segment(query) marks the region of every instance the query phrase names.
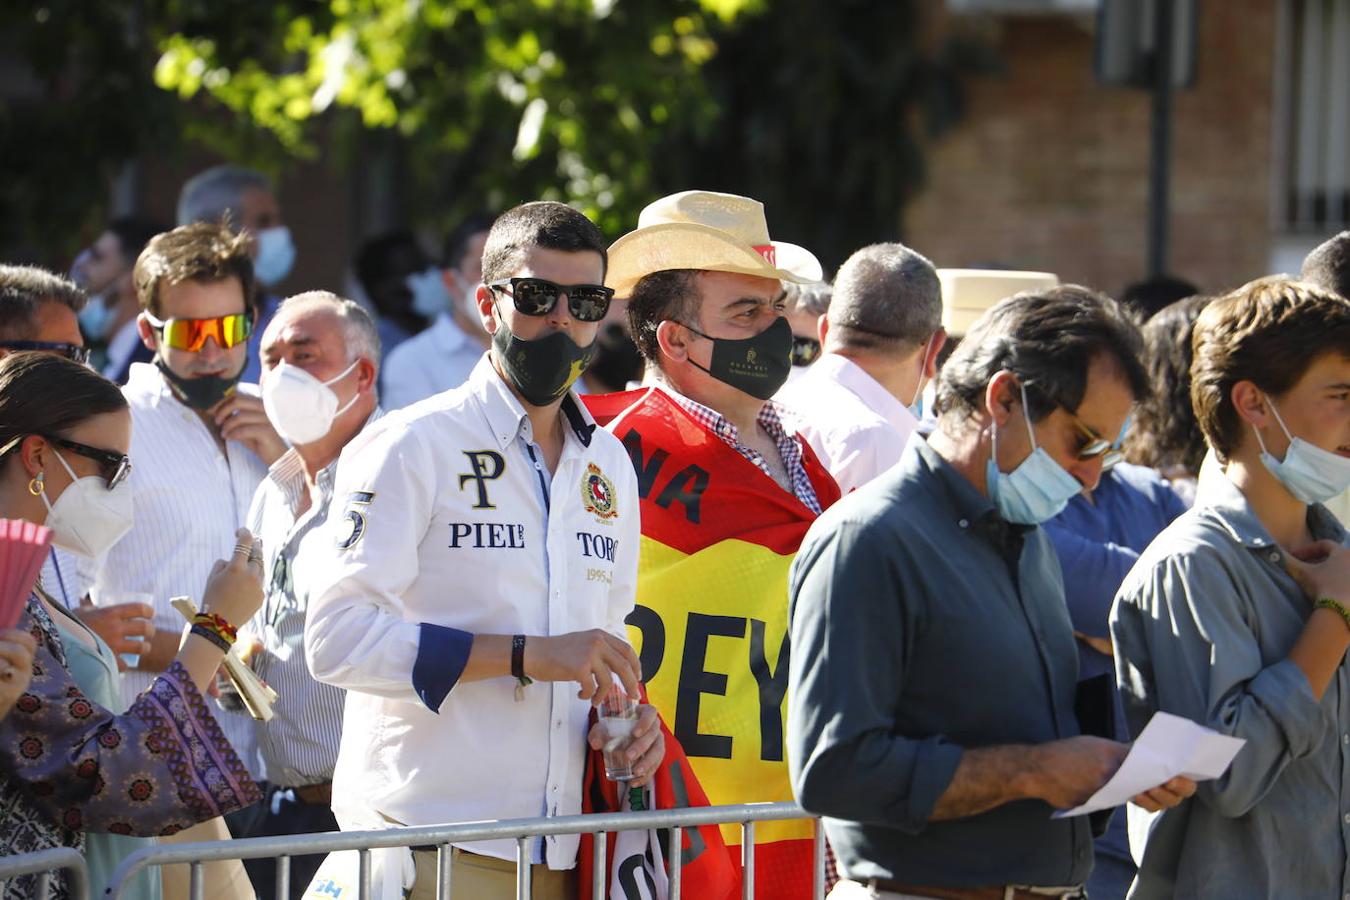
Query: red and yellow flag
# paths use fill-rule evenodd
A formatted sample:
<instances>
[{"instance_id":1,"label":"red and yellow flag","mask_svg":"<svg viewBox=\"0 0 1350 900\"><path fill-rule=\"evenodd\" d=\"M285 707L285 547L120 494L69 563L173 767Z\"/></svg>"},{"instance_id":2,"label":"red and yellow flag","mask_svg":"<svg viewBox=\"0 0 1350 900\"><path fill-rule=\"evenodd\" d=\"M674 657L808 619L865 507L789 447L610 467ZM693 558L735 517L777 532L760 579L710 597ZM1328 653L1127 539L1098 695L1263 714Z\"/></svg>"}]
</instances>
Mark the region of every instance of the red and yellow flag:
<instances>
[{"instance_id":1,"label":"red and yellow flag","mask_svg":"<svg viewBox=\"0 0 1350 900\"><path fill-rule=\"evenodd\" d=\"M636 469L641 500L642 532L636 607L629 620L631 639L640 656L648 693L682 746L712 805L793 800L784 743L788 673L787 579L789 566L815 514L661 391L649 390L584 398L592 414L624 443ZM810 897L813 825L804 820L762 823L756 826L756 896L784 900ZM839 488L802 440L805 468L823 508L839 499ZM739 826L723 826L723 837L739 869L741 836Z\"/></svg>"}]
</instances>

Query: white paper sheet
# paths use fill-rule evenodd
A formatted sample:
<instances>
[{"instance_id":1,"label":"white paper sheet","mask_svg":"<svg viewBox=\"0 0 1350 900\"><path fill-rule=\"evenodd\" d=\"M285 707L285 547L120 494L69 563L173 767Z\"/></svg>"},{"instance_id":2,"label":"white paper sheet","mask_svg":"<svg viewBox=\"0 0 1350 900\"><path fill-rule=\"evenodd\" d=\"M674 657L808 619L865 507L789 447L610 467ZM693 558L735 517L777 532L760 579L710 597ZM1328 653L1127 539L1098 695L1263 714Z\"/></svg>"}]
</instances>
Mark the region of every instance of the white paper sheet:
<instances>
[{"instance_id":1,"label":"white paper sheet","mask_svg":"<svg viewBox=\"0 0 1350 900\"><path fill-rule=\"evenodd\" d=\"M1218 778L1225 772L1245 743L1243 739L1226 736L1184 718L1158 711L1152 718L1113 777L1084 804L1076 808L1054 812L1053 818L1072 817L1122 805L1134 797L1179 775L1199 782Z\"/></svg>"}]
</instances>

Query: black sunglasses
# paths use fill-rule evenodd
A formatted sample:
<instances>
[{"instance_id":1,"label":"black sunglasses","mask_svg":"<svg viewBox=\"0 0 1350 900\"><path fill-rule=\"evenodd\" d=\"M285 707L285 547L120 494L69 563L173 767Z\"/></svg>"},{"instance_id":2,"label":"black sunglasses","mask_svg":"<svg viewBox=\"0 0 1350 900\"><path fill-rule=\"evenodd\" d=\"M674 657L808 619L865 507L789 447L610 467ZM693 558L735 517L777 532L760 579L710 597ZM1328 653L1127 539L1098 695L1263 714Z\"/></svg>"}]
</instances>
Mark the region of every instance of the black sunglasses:
<instances>
[{"instance_id":1,"label":"black sunglasses","mask_svg":"<svg viewBox=\"0 0 1350 900\"><path fill-rule=\"evenodd\" d=\"M821 354L821 342L814 338L794 335L792 339L791 362L793 366L807 366L815 362Z\"/></svg>"},{"instance_id":2,"label":"black sunglasses","mask_svg":"<svg viewBox=\"0 0 1350 900\"><path fill-rule=\"evenodd\" d=\"M87 364L90 356L90 348L62 342L28 341L2 341L0 345L0 349L20 351L38 351L55 353L63 356L81 365Z\"/></svg>"},{"instance_id":3,"label":"black sunglasses","mask_svg":"<svg viewBox=\"0 0 1350 900\"><path fill-rule=\"evenodd\" d=\"M561 285L541 278L519 277L494 282L487 285L492 290L503 290L508 287L516 310L524 315L541 316L548 314L554 307L561 295L566 294L569 312L577 320L583 322L597 322L605 317L615 290L604 286L591 284Z\"/></svg>"},{"instance_id":4,"label":"black sunglasses","mask_svg":"<svg viewBox=\"0 0 1350 900\"><path fill-rule=\"evenodd\" d=\"M109 490L113 490L129 476L132 466L128 455L90 446L64 438L41 435L52 443L99 463Z\"/></svg>"}]
</instances>

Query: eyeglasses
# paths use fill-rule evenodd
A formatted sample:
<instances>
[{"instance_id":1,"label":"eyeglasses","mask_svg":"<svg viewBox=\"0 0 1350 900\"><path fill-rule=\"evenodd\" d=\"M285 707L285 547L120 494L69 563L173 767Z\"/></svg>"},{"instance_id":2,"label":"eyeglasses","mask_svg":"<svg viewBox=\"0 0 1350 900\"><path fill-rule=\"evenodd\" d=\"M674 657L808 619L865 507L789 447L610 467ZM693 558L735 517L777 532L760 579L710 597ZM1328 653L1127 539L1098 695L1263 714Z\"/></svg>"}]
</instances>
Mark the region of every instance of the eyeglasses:
<instances>
[{"instance_id":1,"label":"eyeglasses","mask_svg":"<svg viewBox=\"0 0 1350 900\"><path fill-rule=\"evenodd\" d=\"M569 312L577 320L583 322L595 322L603 319L607 312L614 293L613 289L600 285L589 284L573 285L560 285L542 278L522 277L502 280L486 285L492 290L503 290L509 286L515 309L522 314L532 316L544 316L553 309L561 295L566 294Z\"/></svg>"},{"instance_id":2,"label":"eyeglasses","mask_svg":"<svg viewBox=\"0 0 1350 900\"><path fill-rule=\"evenodd\" d=\"M1101 457L1104 468L1111 468L1123 460L1121 445L1126 429L1122 428L1121 436L1114 442L1109 441L1085 423L1075 414L1060 404L1081 436L1081 442L1076 454L1079 460L1089 460Z\"/></svg>"},{"instance_id":3,"label":"eyeglasses","mask_svg":"<svg viewBox=\"0 0 1350 900\"><path fill-rule=\"evenodd\" d=\"M108 490L113 490L129 476L132 466L128 455L94 447L67 439L45 435L38 435L54 445L64 448L99 463L102 470L101 474L106 481ZM0 450L0 458L5 457L12 450L19 446L27 435L22 435L12 440Z\"/></svg>"},{"instance_id":4,"label":"eyeglasses","mask_svg":"<svg viewBox=\"0 0 1350 900\"><path fill-rule=\"evenodd\" d=\"M249 313L233 314L210 318L172 318L162 321L147 312L145 316L148 323L160 333L163 341L171 348L195 353L200 351L208 338L213 338L220 349L230 349L247 341L253 332L253 318Z\"/></svg>"},{"instance_id":5,"label":"eyeglasses","mask_svg":"<svg viewBox=\"0 0 1350 900\"><path fill-rule=\"evenodd\" d=\"M794 335L792 339L791 362L793 366L807 366L815 362L821 354L821 344L819 340L808 337Z\"/></svg>"},{"instance_id":6,"label":"eyeglasses","mask_svg":"<svg viewBox=\"0 0 1350 900\"><path fill-rule=\"evenodd\" d=\"M0 345L0 349L20 351L37 351L55 353L82 365L87 364L90 356L90 348L64 342L26 341L2 341Z\"/></svg>"},{"instance_id":7,"label":"eyeglasses","mask_svg":"<svg viewBox=\"0 0 1350 900\"><path fill-rule=\"evenodd\" d=\"M113 490L130 475L132 465L128 455L91 446L63 438L43 435L44 438L54 444L99 463L108 489Z\"/></svg>"}]
</instances>

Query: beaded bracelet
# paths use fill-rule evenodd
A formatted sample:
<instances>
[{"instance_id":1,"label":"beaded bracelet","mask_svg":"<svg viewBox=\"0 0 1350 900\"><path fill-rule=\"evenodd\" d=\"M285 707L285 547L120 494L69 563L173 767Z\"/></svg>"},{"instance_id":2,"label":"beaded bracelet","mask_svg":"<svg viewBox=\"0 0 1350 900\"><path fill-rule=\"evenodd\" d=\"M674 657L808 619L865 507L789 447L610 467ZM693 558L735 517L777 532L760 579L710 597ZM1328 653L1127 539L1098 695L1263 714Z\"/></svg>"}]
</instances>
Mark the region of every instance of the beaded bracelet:
<instances>
[{"instance_id":1,"label":"beaded bracelet","mask_svg":"<svg viewBox=\"0 0 1350 900\"><path fill-rule=\"evenodd\" d=\"M1337 613L1345 622L1348 628L1350 625L1350 611L1342 604L1338 601L1329 597L1324 597L1317 600L1315 604L1315 608L1324 608L1329 609Z\"/></svg>"},{"instance_id":2,"label":"beaded bracelet","mask_svg":"<svg viewBox=\"0 0 1350 900\"><path fill-rule=\"evenodd\" d=\"M192 622L193 628L200 627L212 632L220 637L226 644L226 649L235 643L237 636L237 629L222 617L216 614L203 612L194 616Z\"/></svg>"},{"instance_id":3,"label":"beaded bracelet","mask_svg":"<svg viewBox=\"0 0 1350 900\"><path fill-rule=\"evenodd\" d=\"M198 624L193 624L190 628L189 633L197 635L209 641L224 652L228 653L231 648L231 643L223 636L218 632L204 625Z\"/></svg>"}]
</instances>

